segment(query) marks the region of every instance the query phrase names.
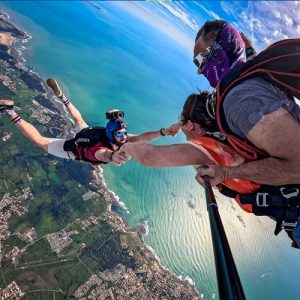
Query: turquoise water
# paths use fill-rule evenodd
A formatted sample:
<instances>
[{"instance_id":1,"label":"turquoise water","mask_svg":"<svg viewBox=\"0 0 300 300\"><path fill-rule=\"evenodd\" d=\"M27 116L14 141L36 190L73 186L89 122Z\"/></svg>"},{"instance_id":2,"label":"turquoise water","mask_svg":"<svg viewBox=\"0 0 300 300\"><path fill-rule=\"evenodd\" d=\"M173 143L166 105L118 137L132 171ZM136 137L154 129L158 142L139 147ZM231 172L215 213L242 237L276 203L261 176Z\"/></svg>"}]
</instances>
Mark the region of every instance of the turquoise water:
<instances>
[{"instance_id":1,"label":"turquoise water","mask_svg":"<svg viewBox=\"0 0 300 300\"><path fill-rule=\"evenodd\" d=\"M191 51L182 44L150 23L142 20L142 11L136 16L117 2L97 2L103 10L97 10L84 2L35 2L18 1L14 2L1 2L0 6L9 12L13 21L34 37L27 44L24 53L28 65L32 66L44 79L51 77L57 78L62 85L65 92L79 109L90 124L105 124L104 112L107 108L116 107L124 110L130 132L136 133L162 128L175 121L188 94L196 91L196 87L207 88L205 81L195 74L195 70L191 62ZM217 291L208 220L202 188L195 182L192 167L158 169L144 168L133 161L119 168L112 166L105 166L104 173L108 186L117 193L130 211L126 218L132 226L147 219L151 231L145 238L146 243L154 249L163 264L178 275L189 276L195 283L198 290L208 299L217 297ZM289 248L289 241L284 234L274 238L273 233L274 224L264 218L259 218L244 214L233 201L219 197L220 211L246 294L248 299L297 299L299 294L300 252ZM155 10L159 9L156 3L144 3L144 5ZM173 142L173 138L164 138L157 142ZM184 139L181 134L174 140L181 143ZM192 44L193 35L184 32Z\"/></svg>"}]
</instances>

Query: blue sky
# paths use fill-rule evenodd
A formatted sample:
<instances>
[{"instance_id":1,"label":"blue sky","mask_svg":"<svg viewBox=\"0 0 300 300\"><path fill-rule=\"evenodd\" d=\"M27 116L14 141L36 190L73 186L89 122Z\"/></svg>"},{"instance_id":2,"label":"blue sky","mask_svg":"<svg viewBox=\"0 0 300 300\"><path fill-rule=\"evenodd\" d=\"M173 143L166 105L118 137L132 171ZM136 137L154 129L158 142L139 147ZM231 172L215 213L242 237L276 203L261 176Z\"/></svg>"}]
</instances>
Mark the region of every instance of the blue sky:
<instances>
[{"instance_id":1,"label":"blue sky","mask_svg":"<svg viewBox=\"0 0 300 300\"><path fill-rule=\"evenodd\" d=\"M193 40L197 31L206 20L210 19L223 19L233 24L251 38L255 46L258 50L262 50L271 43L281 39L296 37L300 35L300 2L296 1L155 1L112 1L111 3L143 20L149 24L167 34L191 51L193 46ZM101 5L101 1L96 3Z\"/></svg>"}]
</instances>

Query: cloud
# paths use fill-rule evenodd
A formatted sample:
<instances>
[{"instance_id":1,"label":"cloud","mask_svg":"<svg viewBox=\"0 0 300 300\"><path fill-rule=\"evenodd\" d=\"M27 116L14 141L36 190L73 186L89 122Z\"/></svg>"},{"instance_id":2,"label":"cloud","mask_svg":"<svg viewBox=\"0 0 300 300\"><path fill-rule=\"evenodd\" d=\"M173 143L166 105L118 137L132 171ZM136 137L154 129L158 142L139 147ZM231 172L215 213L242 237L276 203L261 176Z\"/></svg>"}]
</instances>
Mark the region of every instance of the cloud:
<instances>
[{"instance_id":1,"label":"cloud","mask_svg":"<svg viewBox=\"0 0 300 300\"><path fill-rule=\"evenodd\" d=\"M275 17L280 19L281 18L281 14L280 11L274 11L273 13Z\"/></svg>"},{"instance_id":2,"label":"cloud","mask_svg":"<svg viewBox=\"0 0 300 300\"><path fill-rule=\"evenodd\" d=\"M198 29L198 26L196 22L187 12L182 9L179 3L175 2L171 4L166 3L161 1L162 2L158 2L159 4L169 11L169 13L170 13L177 18L184 24L190 28L194 31Z\"/></svg>"},{"instance_id":3,"label":"cloud","mask_svg":"<svg viewBox=\"0 0 300 300\"><path fill-rule=\"evenodd\" d=\"M236 12L236 9L232 6L230 2L226 1L221 1L220 5L221 5L222 10L228 15L234 16Z\"/></svg>"},{"instance_id":4,"label":"cloud","mask_svg":"<svg viewBox=\"0 0 300 300\"><path fill-rule=\"evenodd\" d=\"M247 7L236 7L235 11L233 14L234 8L231 2L221 5L227 12L231 12L236 20L235 22L239 25L238 29L242 31L256 41L255 46L260 50L264 49L265 47L274 42L281 39L290 38L299 36L300 30L300 19L299 8L300 10L299 2L295 1L249 1Z\"/></svg>"},{"instance_id":5,"label":"cloud","mask_svg":"<svg viewBox=\"0 0 300 300\"><path fill-rule=\"evenodd\" d=\"M263 37L263 41L267 44L272 44L270 43L274 40L267 38L269 37Z\"/></svg>"},{"instance_id":6,"label":"cloud","mask_svg":"<svg viewBox=\"0 0 300 300\"><path fill-rule=\"evenodd\" d=\"M299 12L300 6L300 2L296 1L249 1L245 2L227 1L216 2L214 9L210 9L210 3L194 1L179 2L166 2L162 1L156 2L132 1L112 1L117 7L124 9L168 36L188 49L192 49L194 36L204 18L221 19L227 20L251 38L256 48L260 51L270 44L281 39L296 37L300 35L300 16Z\"/></svg>"},{"instance_id":7,"label":"cloud","mask_svg":"<svg viewBox=\"0 0 300 300\"><path fill-rule=\"evenodd\" d=\"M273 35L276 40L287 39L288 37L287 35L282 33L281 29L279 30L275 30L273 33Z\"/></svg>"},{"instance_id":8,"label":"cloud","mask_svg":"<svg viewBox=\"0 0 300 300\"><path fill-rule=\"evenodd\" d=\"M262 24L260 20L247 12L248 11L243 11L241 15L241 17L244 22L244 23L248 24L250 29L253 30L254 30L255 27L255 30L260 31L262 28Z\"/></svg>"},{"instance_id":9,"label":"cloud","mask_svg":"<svg viewBox=\"0 0 300 300\"><path fill-rule=\"evenodd\" d=\"M285 14L283 17L284 20L286 25L289 27L291 27L293 24L294 23L292 18L289 17Z\"/></svg>"},{"instance_id":10,"label":"cloud","mask_svg":"<svg viewBox=\"0 0 300 300\"><path fill-rule=\"evenodd\" d=\"M195 4L203 10L203 11L214 19L219 19L217 20L223 19L220 16L213 11L212 10L208 10L205 6L198 2L195 2Z\"/></svg>"}]
</instances>

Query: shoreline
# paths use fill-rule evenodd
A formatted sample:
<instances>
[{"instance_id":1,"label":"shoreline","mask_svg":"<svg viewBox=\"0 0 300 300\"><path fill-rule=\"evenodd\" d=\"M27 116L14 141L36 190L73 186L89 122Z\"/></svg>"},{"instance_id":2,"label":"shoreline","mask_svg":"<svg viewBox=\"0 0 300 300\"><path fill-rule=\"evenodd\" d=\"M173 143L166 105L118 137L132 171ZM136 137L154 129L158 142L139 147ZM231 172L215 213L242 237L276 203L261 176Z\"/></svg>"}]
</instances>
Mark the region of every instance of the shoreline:
<instances>
[{"instance_id":1,"label":"shoreline","mask_svg":"<svg viewBox=\"0 0 300 300\"><path fill-rule=\"evenodd\" d=\"M49 131L52 136L61 135L64 137L73 135L72 131L73 127L72 121L63 103L57 99L46 85L44 80L34 70L30 69L26 66L26 61L22 56L22 50L24 49L23 42L26 42L31 37L11 22L6 20L6 21L15 26L16 30L20 32L20 36L13 37L11 33L0 33L0 44L2 44L1 36L6 43L5 46L8 48L7 53L9 56L14 58L14 67L22 71L27 85L31 89L36 89L40 94L32 99L35 101L54 112L53 119L62 117L65 120L64 125L64 133L58 128L49 128ZM200 299L200 295L195 286L195 282L187 276L183 280L182 275L178 275L171 271L166 267L162 265L159 258L154 249L152 248L144 242L143 235L147 235L147 227L144 234L142 228L143 224L139 224L134 228L130 227L127 221L118 213L112 209L112 206L119 208L126 212L128 210L123 202L119 201L119 197L112 190L108 189L105 180L101 166L86 165L82 166L91 172L93 179L88 186L89 189L94 191L101 195L105 201L107 206L107 212L122 223L125 232L137 234L143 247L142 248L145 253L145 255L153 261L157 272L167 272L173 275L184 286L190 290L192 288ZM0 10L0 18L2 21L7 14ZM12 54L17 53L16 57Z\"/></svg>"}]
</instances>

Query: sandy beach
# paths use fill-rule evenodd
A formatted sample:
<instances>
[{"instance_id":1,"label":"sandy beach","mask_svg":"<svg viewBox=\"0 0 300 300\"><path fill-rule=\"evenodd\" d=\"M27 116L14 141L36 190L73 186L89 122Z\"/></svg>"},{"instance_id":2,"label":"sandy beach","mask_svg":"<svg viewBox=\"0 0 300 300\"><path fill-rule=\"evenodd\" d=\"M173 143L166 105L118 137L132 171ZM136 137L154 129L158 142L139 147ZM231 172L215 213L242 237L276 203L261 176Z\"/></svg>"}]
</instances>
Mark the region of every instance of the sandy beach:
<instances>
[{"instance_id":1,"label":"sandy beach","mask_svg":"<svg viewBox=\"0 0 300 300\"><path fill-rule=\"evenodd\" d=\"M13 46L14 43L16 39L9 33L5 33L1 32L0 35L0 44L2 44L9 47Z\"/></svg>"}]
</instances>

